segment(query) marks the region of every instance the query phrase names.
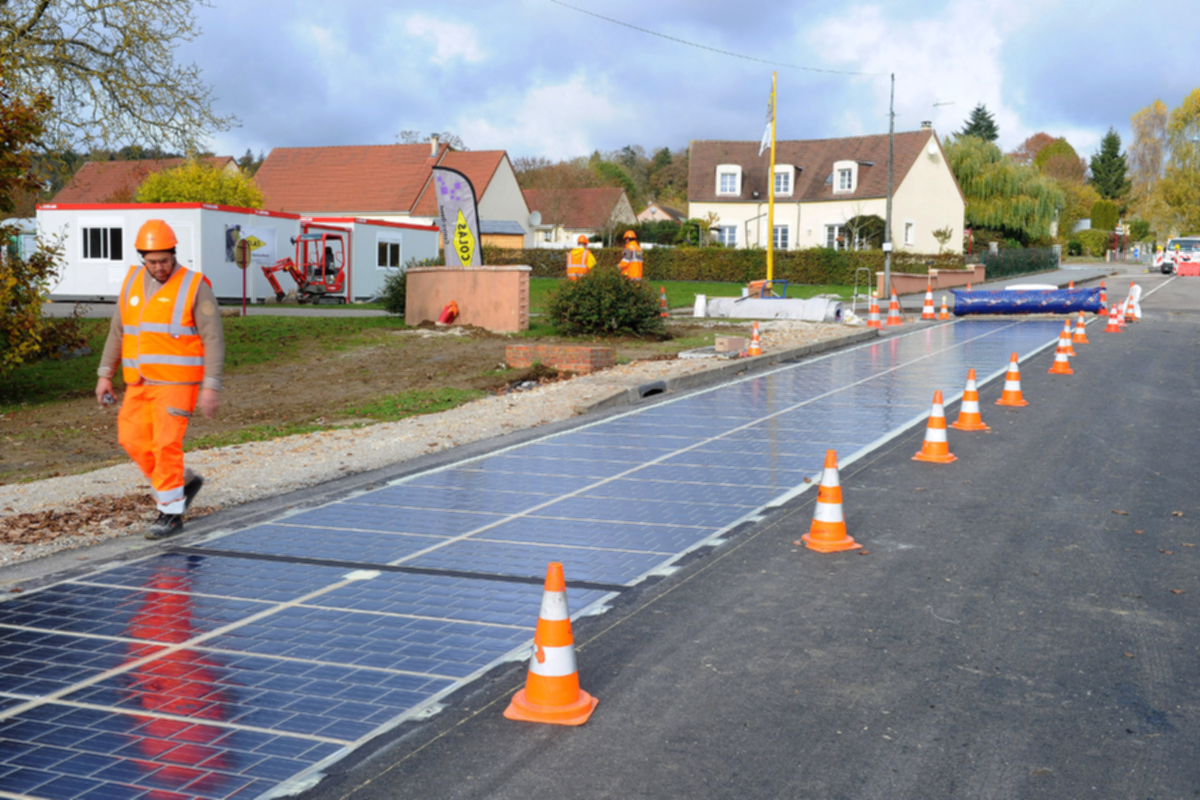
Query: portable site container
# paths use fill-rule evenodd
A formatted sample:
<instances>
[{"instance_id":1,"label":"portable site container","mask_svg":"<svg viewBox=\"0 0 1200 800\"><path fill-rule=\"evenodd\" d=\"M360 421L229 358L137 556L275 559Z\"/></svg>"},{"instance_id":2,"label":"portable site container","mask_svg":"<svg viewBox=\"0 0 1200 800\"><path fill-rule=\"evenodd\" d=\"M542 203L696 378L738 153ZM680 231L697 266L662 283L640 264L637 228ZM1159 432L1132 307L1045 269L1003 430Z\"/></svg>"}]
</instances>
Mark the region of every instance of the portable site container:
<instances>
[{"instance_id":1,"label":"portable site container","mask_svg":"<svg viewBox=\"0 0 1200 800\"><path fill-rule=\"evenodd\" d=\"M423 259L437 256L439 236L436 227L353 218L303 218L291 213L194 203L132 204L45 204L37 207L38 236L59 240L65 254L59 282L51 291L52 301L115 302L130 266L140 262L133 244L138 230L149 219L163 219L174 229L178 240L177 257L181 264L208 277L219 300L230 302L242 299L243 273L234 260L234 247L239 239L253 240L252 263L246 275L246 298L255 303L274 295L261 267L295 255L294 239L311 227L318 226L347 233L346 251L350 256L350 269L346 275L345 296L354 302L369 299L379 291L389 270L402 267L409 258ZM275 274L285 292L295 288L292 278L283 272Z\"/></svg>"}]
</instances>

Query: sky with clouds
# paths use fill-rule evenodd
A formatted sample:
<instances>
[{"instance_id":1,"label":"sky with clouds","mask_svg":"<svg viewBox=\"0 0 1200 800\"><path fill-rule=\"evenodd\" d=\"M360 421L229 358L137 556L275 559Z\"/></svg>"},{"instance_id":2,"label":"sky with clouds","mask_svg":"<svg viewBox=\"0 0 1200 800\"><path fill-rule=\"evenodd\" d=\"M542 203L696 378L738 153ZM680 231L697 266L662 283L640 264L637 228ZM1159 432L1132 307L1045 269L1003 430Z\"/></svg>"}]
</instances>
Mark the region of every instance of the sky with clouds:
<instances>
[{"instance_id":1,"label":"sky with clouds","mask_svg":"<svg viewBox=\"0 0 1200 800\"><path fill-rule=\"evenodd\" d=\"M214 0L198 12L204 35L180 47L179 59L198 63L214 91L217 112L237 115L242 125L213 139L214 150L235 155L274 147L393 143L401 130L455 131L471 149L507 149L511 156L563 158L630 145L679 148L692 139L757 139L761 134L772 66L717 54L640 33L545 0L439 3L372 0ZM942 135L958 129L973 106L984 102L997 118L1005 150L1039 130L1067 137L1081 154L1091 154L1110 125L1126 136L1130 115L1158 97L1172 107L1200 83L1200 49L1186 40L1200 21L1197 0L1145 0L1137 5L1109 0L893 0L877 3L681 0L571 0L572 5L680 39L783 63L846 72L896 74L897 130L914 129L928 119ZM805 139L887 132L888 78L834 74L779 67L779 138Z\"/></svg>"}]
</instances>

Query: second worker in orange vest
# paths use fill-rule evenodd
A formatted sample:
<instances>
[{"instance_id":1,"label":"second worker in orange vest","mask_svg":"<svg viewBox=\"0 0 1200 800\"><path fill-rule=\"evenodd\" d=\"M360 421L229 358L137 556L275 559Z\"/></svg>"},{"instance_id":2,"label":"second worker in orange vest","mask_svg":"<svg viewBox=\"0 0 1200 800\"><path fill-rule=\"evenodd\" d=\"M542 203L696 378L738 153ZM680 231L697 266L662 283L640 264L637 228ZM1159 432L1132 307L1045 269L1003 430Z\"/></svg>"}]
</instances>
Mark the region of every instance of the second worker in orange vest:
<instances>
[{"instance_id":1,"label":"second worker in orange vest","mask_svg":"<svg viewBox=\"0 0 1200 800\"><path fill-rule=\"evenodd\" d=\"M577 247L569 251L566 264L567 268L567 277L571 280L577 280L585 276L596 264L594 256L587 248L588 238L581 234L577 240Z\"/></svg>"},{"instance_id":2,"label":"second worker in orange vest","mask_svg":"<svg viewBox=\"0 0 1200 800\"><path fill-rule=\"evenodd\" d=\"M622 275L631 280L640 281L643 276L643 252L637 240L636 233L632 230L627 230L623 236L624 249L619 266Z\"/></svg>"},{"instance_id":3,"label":"second worker in orange vest","mask_svg":"<svg viewBox=\"0 0 1200 800\"><path fill-rule=\"evenodd\" d=\"M144 265L131 267L124 281L98 373L96 397L103 404L114 403L112 378L119 362L127 389L118 418L118 441L150 481L160 517L146 531L146 538L159 539L182 532L183 515L203 484L203 478L184 469L183 440L191 414L197 405L205 416L212 417L218 408L224 352L223 334L217 302L207 278L178 264L175 255L177 240L173 230L163 220L150 220L139 230L135 243Z\"/></svg>"}]
</instances>

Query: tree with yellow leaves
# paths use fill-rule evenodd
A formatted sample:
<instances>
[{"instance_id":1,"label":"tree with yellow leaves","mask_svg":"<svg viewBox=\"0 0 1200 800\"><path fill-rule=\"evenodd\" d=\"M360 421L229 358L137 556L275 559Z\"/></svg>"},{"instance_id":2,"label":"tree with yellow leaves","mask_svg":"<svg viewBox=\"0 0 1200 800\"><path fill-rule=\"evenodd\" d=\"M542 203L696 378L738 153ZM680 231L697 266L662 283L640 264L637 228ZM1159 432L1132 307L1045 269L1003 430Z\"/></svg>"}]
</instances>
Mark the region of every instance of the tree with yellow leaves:
<instances>
[{"instance_id":1,"label":"tree with yellow leaves","mask_svg":"<svg viewBox=\"0 0 1200 800\"><path fill-rule=\"evenodd\" d=\"M1135 114L1132 120L1134 143L1131 149L1136 207L1141 216L1152 223L1160 240L1172 235L1200 234L1200 88L1196 88L1186 97L1181 105L1167 114L1165 105L1159 100Z\"/></svg>"},{"instance_id":2,"label":"tree with yellow leaves","mask_svg":"<svg viewBox=\"0 0 1200 800\"><path fill-rule=\"evenodd\" d=\"M261 208L263 204L262 194L252 179L248 178L240 170L230 171L215 168L201 161L191 160L181 166L153 173L147 176L137 190L135 201L146 203L197 202L246 208Z\"/></svg>"}]
</instances>

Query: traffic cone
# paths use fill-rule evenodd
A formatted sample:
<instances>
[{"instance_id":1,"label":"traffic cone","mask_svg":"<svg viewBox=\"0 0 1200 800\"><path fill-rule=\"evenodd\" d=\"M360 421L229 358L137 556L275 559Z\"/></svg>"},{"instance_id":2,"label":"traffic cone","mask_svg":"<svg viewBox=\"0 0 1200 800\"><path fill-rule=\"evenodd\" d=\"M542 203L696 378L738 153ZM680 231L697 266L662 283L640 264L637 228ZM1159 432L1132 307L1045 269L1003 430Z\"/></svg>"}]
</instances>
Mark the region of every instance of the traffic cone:
<instances>
[{"instance_id":1,"label":"traffic cone","mask_svg":"<svg viewBox=\"0 0 1200 800\"><path fill-rule=\"evenodd\" d=\"M1090 343L1086 336L1086 323L1083 310L1080 310L1072 338L1072 343L1088 344Z\"/></svg>"},{"instance_id":2,"label":"traffic cone","mask_svg":"<svg viewBox=\"0 0 1200 800\"><path fill-rule=\"evenodd\" d=\"M959 416L955 423L950 424L956 429L966 431L981 431L990 430L990 427L983 422L981 417L975 370L969 368L966 384L961 403Z\"/></svg>"},{"instance_id":3,"label":"traffic cone","mask_svg":"<svg viewBox=\"0 0 1200 800\"><path fill-rule=\"evenodd\" d=\"M971 284L968 282L966 285L966 291L970 292L972 289Z\"/></svg>"},{"instance_id":4,"label":"traffic cone","mask_svg":"<svg viewBox=\"0 0 1200 800\"><path fill-rule=\"evenodd\" d=\"M1011 407L1025 407L1029 404L1023 398L1020 381L1018 354L1013 352L1006 374L1004 387L1001 398L996 401L996 405Z\"/></svg>"},{"instance_id":5,"label":"traffic cone","mask_svg":"<svg viewBox=\"0 0 1200 800\"><path fill-rule=\"evenodd\" d=\"M1048 370L1049 374L1058 374L1069 375L1075 373L1070 365L1068 355L1060 340L1056 350L1055 359L1050 369Z\"/></svg>"},{"instance_id":6,"label":"traffic cone","mask_svg":"<svg viewBox=\"0 0 1200 800\"><path fill-rule=\"evenodd\" d=\"M1072 347L1070 321L1069 318L1064 321L1064 328L1059 337L1059 346L1064 349L1068 356L1073 357L1077 355Z\"/></svg>"},{"instance_id":7,"label":"traffic cone","mask_svg":"<svg viewBox=\"0 0 1200 800\"><path fill-rule=\"evenodd\" d=\"M871 294L867 327L872 328L882 328L879 309L877 293L873 291Z\"/></svg>"},{"instance_id":8,"label":"traffic cone","mask_svg":"<svg viewBox=\"0 0 1200 800\"><path fill-rule=\"evenodd\" d=\"M947 428L944 411L942 394L940 390L935 391L930 415L927 424L926 434L922 448L912 459L919 461L946 464L958 459L949 452L946 429Z\"/></svg>"},{"instance_id":9,"label":"traffic cone","mask_svg":"<svg viewBox=\"0 0 1200 800\"><path fill-rule=\"evenodd\" d=\"M1068 290L1073 291L1075 287L1074 286L1074 282L1072 279L1069 283Z\"/></svg>"},{"instance_id":10,"label":"traffic cone","mask_svg":"<svg viewBox=\"0 0 1200 800\"><path fill-rule=\"evenodd\" d=\"M665 290L665 287L660 286L660 317L665 318L669 318L669 312Z\"/></svg>"},{"instance_id":11,"label":"traffic cone","mask_svg":"<svg viewBox=\"0 0 1200 800\"><path fill-rule=\"evenodd\" d=\"M889 309L886 324L888 326L896 326L904 324L901 316L899 302L895 290L893 289L889 305Z\"/></svg>"},{"instance_id":12,"label":"traffic cone","mask_svg":"<svg viewBox=\"0 0 1200 800\"><path fill-rule=\"evenodd\" d=\"M1123 331L1126 325L1126 306L1128 302L1128 298L1117 305L1117 323L1119 328Z\"/></svg>"},{"instance_id":13,"label":"traffic cone","mask_svg":"<svg viewBox=\"0 0 1200 800\"><path fill-rule=\"evenodd\" d=\"M748 356L761 356L762 354L759 332L757 320L752 325L751 339L748 350Z\"/></svg>"},{"instance_id":14,"label":"traffic cone","mask_svg":"<svg viewBox=\"0 0 1200 800\"><path fill-rule=\"evenodd\" d=\"M1133 301L1131 295L1124 302L1125 315L1124 320L1127 323L1132 323L1136 321Z\"/></svg>"},{"instance_id":15,"label":"traffic cone","mask_svg":"<svg viewBox=\"0 0 1200 800\"><path fill-rule=\"evenodd\" d=\"M569 616L563 565L553 561L548 567L539 617L534 638L534 652L531 658L526 686L515 694L504 714L507 719L563 725L581 725L589 719L599 701L580 688L574 650L574 643Z\"/></svg>"},{"instance_id":16,"label":"traffic cone","mask_svg":"<svg viewBox=\"0 0 1200 800\"><path fill-rule=\"evenodd\" d=\"M828 553L861 548L847 533L844 518L836 450L827 450L826 456L810 531L802 536L801 540L807 548L823 553Z\"/></svg>"},{"instance_id":17,"label":"traffic cone","mask_svg":"<svg viewBox=\"0 0 1200 800\"><path fill-rule=\"evenodd\" d=\"M921 320L936 320L936 314L932 292L931 283L927 282L927 290L925 294Z\"/></svg>"},{"instance_id":18,"label":"traffic cone","mask_svg":"<svg viewBox=\"0 0 1200 800\"><path fill-rule=\"evenodd\" d=\"M946 296L943 294L941 305L941 309L937 317L938 320L948 320L952 318L948 311L946 301Z\"/></svg>"},{"instance_id":19,"label":"traffic cone","mask_svg":"<svg viewBox=\"0 0 1200 800\"><path fill-rule=\"evenodd\" d=\"M1108 308L1108 320L1107 327L1102 331L1106 333L1117 333L1121 332L1117 319L1117 315L1118 311L1115 305Z\"/></svg>"},{"instance_id":20,"label":"traffic cone","mask_svg":"<svg viewBox=\"0 0 1200 800\"><path fill-rule=\"evenodd\" d=\"M1103 280L1100 287L1100 309L1102 313L1107 313L1108 305L1105 283Z\"/></svg>"}]
</instances>

